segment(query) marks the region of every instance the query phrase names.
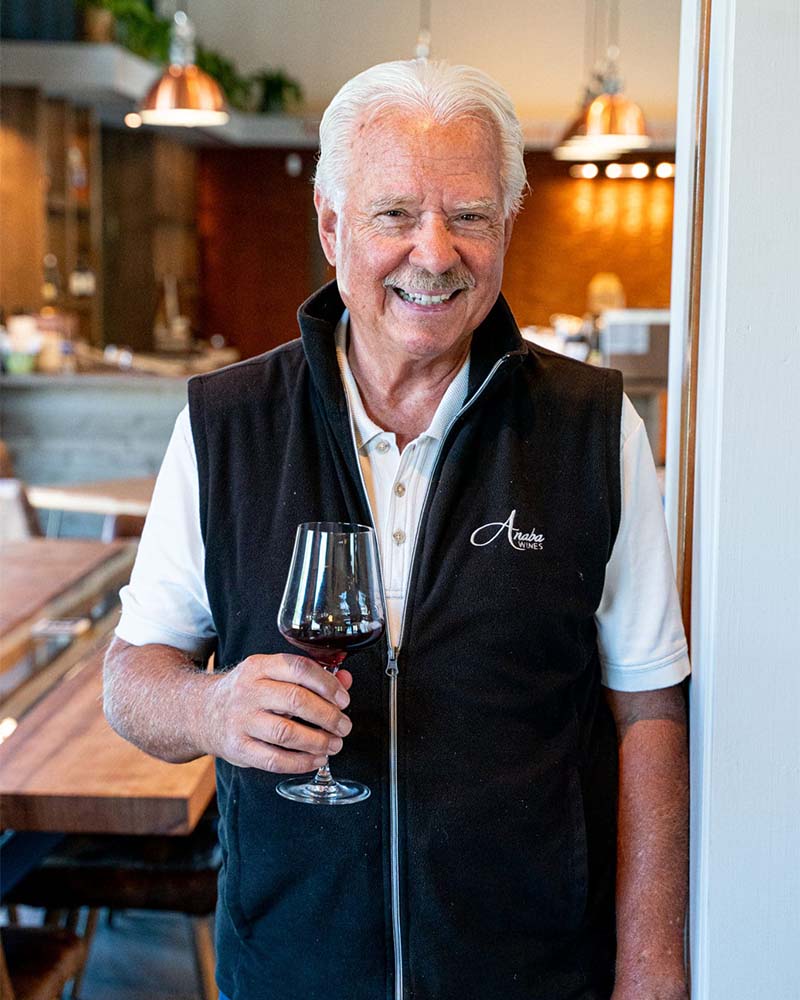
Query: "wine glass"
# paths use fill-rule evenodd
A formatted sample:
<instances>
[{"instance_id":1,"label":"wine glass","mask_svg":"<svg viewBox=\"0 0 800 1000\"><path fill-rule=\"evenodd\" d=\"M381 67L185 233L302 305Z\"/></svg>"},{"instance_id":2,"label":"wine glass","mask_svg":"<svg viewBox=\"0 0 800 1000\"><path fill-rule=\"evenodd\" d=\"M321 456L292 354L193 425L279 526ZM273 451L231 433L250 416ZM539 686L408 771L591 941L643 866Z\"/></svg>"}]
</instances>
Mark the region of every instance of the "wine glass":
<instances>
[{"instance_id":1,"label":"wine glass","mask_svg":"<svg viewBox=\"0 0 800 1000\"><path fill-rule=\"evenodd\" d=\"M287 640L334 675L349 653L365 648L380 640L385 629L385 614L376 538L373 528L357 524L336 522L311 522L298 525L292 559L278 617L278 629ZM370 795L370 789L359 782L333 780L327 760L313 778L301 777L285 780L277 785L278 793L291 800L315 804L338 805L362 801Z\"/></svg>"}]
</instances>

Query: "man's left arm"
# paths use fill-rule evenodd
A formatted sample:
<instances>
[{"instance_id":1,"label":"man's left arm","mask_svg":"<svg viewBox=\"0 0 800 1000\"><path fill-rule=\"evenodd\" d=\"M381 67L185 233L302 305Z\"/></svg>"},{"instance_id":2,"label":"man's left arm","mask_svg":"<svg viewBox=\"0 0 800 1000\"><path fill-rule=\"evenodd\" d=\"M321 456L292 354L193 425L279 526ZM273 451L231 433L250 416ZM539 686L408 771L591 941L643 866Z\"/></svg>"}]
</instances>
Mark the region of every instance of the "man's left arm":
<instances>
[{"instance_id":1,"label":"man's left arm","mask_svg":"<svg viewBox=\"0 0 800 1000\"><path fill-rule=\"evenodd\" d=\"M617 958L615 988L611 1000L688 1000L684 960L684 930L688 882L688 760L685 703L680 685L659 690L639 692L605 691L617 725L620 773L619 777L617 901Z\"/></svg>"}]
</instances>

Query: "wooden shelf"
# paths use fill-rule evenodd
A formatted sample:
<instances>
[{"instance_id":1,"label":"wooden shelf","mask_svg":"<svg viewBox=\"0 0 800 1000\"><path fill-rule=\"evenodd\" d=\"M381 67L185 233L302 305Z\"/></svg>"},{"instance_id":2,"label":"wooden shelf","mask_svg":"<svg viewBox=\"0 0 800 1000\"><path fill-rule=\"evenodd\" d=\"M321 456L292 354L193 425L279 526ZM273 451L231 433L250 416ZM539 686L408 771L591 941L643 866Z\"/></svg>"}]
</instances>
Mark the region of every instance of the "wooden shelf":
<instances>
[{"instance_id":1,"label":"wooden shelf","mask_svg":"<svg viewBox=\"0 0 800 1000\"><path fill-rule=\"evenodd\" d=\"M88 205L71 202L69 204L63 196L51 196L47 197L46 207L48 212L55 215L63 215L70 213L79 218L89 219L91 214Z\"/></svg>"},{"instance_id":2,"label":"wooden shelf","mask_svg":"<svg viewBox=\"0 0 800 1000\"><path fill-rule=\"evenodd\" d=\"M3 40L3 82L5 86L37 87L47 96L67 99L78 105L93 106L107 125L114 117L120 126L124 116L151 86L160 72L159 67L131 53L119 45L82 42L35 42ZM189 143L197 141L238 146L316 148L318 141L318 118L287 115L261 115L233 112L227 125L205 129L157 129L163 134L167 132Z\"/></svg>"}]
</instances>

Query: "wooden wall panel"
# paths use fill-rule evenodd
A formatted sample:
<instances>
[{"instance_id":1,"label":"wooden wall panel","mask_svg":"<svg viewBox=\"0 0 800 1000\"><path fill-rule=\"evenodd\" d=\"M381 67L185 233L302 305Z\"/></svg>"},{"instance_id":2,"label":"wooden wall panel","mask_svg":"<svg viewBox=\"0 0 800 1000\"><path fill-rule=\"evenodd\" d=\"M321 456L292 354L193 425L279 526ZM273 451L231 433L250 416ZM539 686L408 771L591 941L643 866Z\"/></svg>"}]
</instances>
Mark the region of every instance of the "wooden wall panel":
<instances>
[{"instance_id":1,"label":"wooden wall panel","mask_svg":"<svg viewBox=\"0 0 800 1000\"><path fill-rule=\"evenodd\" d=\"M286 150L239 150L204 150L199 153L198 216L201 269L201 324L205 338L219 332L248 357L297 336L295 311L304 298L330 276L318 245L310 180L314 156L303 151L303 173L293 179L285 171ZM546 323L553 312L585 312L587 284L597 271L614 271L621 277L630 307L666 307L669 303L673 182L669 180L575 180L568 176L568 168L545 153L531 153L526 158L532 190L519 217L506 260L506 274L503 289L521 325ZM653 165L664 156L644 158Z\"/></svg>"},{"instance_id":2,"label":"wooden wall panel","mask_svg":"<svg viewBox=\"0 0 800 1000\"><path fill-rule=\"evenodd\" d=\"M43 102L38 92L32 89L3 87L0 91L0 227L0 304L6 309L38 309L41 303L42 259L45 252L44 189L45 166L42 154L43 138Z\"/></svg>"},{"instance_id":3,"label":"wooden wall panel","mask_svg":"<svg viewBox=\"0 0 800 1000\"><path fill-rule=\"evenodd\" d=\"M201 321L204 337L220 333L229 343L237 346L245 357L255 355L297 336L296 309L317 285L319 253L313 226L313 194L310 180L314 164L313 153L301 150L302 172L298 177L289 177L285 166L288 150L246 149L200 151L198 177L198 227L201 267Z\"/></svg>"},{"instance_id":4,"label":"wooden wall panel","mask_svg":"<svg viewBox=\"0 0 800 1000\"><path fill-rule=\"evenodd\" d=\"M131 130L102 129L103 186L104 308L103 327L105 343L125 345L137 350L151 350L153 341L152 329L157 303L157 290L155 282L152 235L155 225L152 167L153 159L153 136L148 133L138 134Z\"/></svg>"},{"instance_id":5,"label":"wooden wall panel","mask_svg":"<svg viewBox=\"0 0 800 1000\"><path fill-rule=\"evenodd\" d=\"M166 274L178 278L181 298L180 308L194 320L197 289L197 246L195 222L196 187L195 150L153 132L103 129L103 181L105 273L104 324L106 342L128 345L136 350L153 350L153 329Z\"/></svg>"},{"instance_id":6,"label":"wooden wall panel","mask_svg":"<svg viewBox=\"0 0 800 1000\"><path fill-rule=\"evenodd\" d=\"M548 153L538 152L525 155L529 181L532 189L517 220L507 256L503 289L520 324L547 324L550 315L559 311L582 315L586 310L586 289L593 275L599 271L617 272L625 289L629 308L663 308L669 306L671 257L673 181L651 177L643 180L573 179L568 175L568 165L554 161ZM652 165L672 156L649 156L641 158Z\"/></svg>"}]
</instances>

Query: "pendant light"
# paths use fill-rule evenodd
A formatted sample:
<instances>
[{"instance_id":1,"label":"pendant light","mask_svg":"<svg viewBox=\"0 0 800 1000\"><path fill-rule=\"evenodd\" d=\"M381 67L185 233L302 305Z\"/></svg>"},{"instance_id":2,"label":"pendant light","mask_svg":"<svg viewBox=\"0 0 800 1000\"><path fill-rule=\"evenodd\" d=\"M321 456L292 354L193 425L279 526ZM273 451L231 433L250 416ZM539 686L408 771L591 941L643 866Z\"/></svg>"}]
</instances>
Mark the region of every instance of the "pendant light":
<instances>
[{"instance_id":1,"label":"pendant light","mask_svg":"<svg viewBox=\"0 0 800 1000\"><path fill-rule=\"evenodd\" d=\"M223 93L216 81L196 65L195 29L184 10L177 10L174 16L171 31L169 63L162 75L147 93L138 110L143 124L192 127L221 125L226 123L229 118Z\"/></svg>"},{"instance_id":2,"label":"pendant light","mask_svg":"<svg viewBox=\"0 0 800 1000\"><path fill-rule=\"evenodd\" d=\"M625 152L646 148L652 143L647 131L644 116L639 106L624 95L622 79L618 68L619 0L611 0L609 8L606 56L603 63L598 66L596 62L591 81L587 86L584 104L576 118L569 125L552 156L560 160L606 160L615 159ZM598 0L593 0L593 33L596 48L598 18ZM587 40L589 33L589 9L587 0Z\"/></svg>"}]
</instances>

